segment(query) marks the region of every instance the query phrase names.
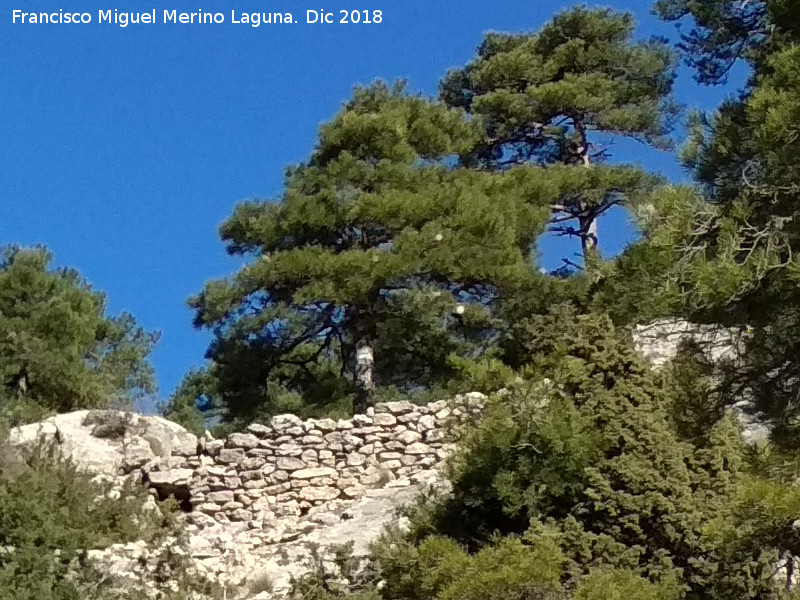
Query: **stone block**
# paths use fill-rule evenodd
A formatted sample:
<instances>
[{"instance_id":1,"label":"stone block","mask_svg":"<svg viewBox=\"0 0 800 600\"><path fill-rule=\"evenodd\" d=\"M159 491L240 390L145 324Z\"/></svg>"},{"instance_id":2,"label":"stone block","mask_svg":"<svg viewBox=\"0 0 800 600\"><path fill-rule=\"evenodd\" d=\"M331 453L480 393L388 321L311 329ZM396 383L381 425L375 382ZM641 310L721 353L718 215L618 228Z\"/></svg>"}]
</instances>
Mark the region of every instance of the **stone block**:
<instances>
[{"instance_id":1,"label":"stone block","mask_svg":"<svg viewBox=\"0 0 800 600\"><path fill-rule=\"evenodd\" d=\"M253 423L247 426L247 431L259 437L265 437L273 433L273 430L268 426L261 424Z\"/></svg>"},{"instance_id":2,"label":"stone block","mask_svg":"<svg viewBox=\"0 0 800 600\"><path fill-rule=\"evenodd\" d=\"M307 449L300 455L301 459L307 462L315 462L318 458L318 452L313 449Z\"/></svg>"},{"instance_id":3,"label":"stone block","mask_svg":"<svg viewBox=\"0 0 800 600\"><path fill-rule=\"evenodd\" d=\"M422 434L412 431L405 431L397 436L397 441L401 443L406 445L413 444L422 440Z\"/></svg>"},{"instance_id":4,"label":"stone block","mask_svg":"<svg viewBox=\"0 0 800 600\"><path fill-rule=\"evenodd\" d=\"M397 419L399 423L408 424L416 424L421 417L420 413L416 411L404 414L398 416Z\"/></svg>"},{"instance_id":5,"label":"stone block","mask_svg":"<svg viewBox=\"0 0 800 600\"><path fill-rule=\"evenodd\" d=\"M265 479L262 478L258 479L254 479L246 481L242 484L245 489L259 489L268 487L270 485Z\"/></svg>"},{"instance_id":6,"label":"stone block","mask_svg":"<svg viewBox=\"0 0 800 600\"><path fill-rule=\"evenodd\" d=\"M323 432L328 432L333 431L337 429L337 423L331 419L327 418L323 418L325 419L320 419L316 421L317 428Z\"/></svg>"},{"instance_id":7,"label":"stone block","mask_svg":"<svg viewBox=\"0 0 800 600\"><path fill-rule=\"evenodd\" d=\"M396 425L397 421L396 417L390 413L378 413L373 417L373 421L376 426L387 427Z\"/></svg>"},{"instance_id":8,"label":"stone block","mask_svg":"<svg viewBox=\"0 0 800 600\"><path fill-rule=\"evenodd\" d=\"M289 414L279 415L272 417L269 425L276 431L283 431L302 423L301 419L295 415Z\"/></svg>"},{"instance_id":9,"label":"stone block","mask_svg":"<svg viewBox=\"0 0 800 600\"><path fill-rule=\"evenodd\" d=\"M249 456L243 460L240 465L241 469L246 470L255 470L259 469L266 464L266 458L260 457L253 457Z\"/></svg>"},{"instance_id":10,"label":"stone block","mask_svg":"<svg viewBox=\"0 0 800 600\"><path fill-rule=\"evenodd\" d=\"M315 487L312 486L301 489L299 492L299 498L312 502L321 501L329 501L339 497L341 493L338 489L331 487Z\"/></svg>"},{"instance_id":11,"label":"stone block","mask_svg":"<svg viewBox=\"0 0 800 600\"><path fill-rule=\"evenodd\" d=\"M259 444L259 438L251 433L232 433L227 437L226 446L230 448L246 448L244 449L256 448Z\"/></svg>"},{"instance_id":12,"label":"stone block","mask_svg":"<svg viewBox=\"0 0 800 600\"><path fill-rule=\"evenodd\" d=\"M349 466L359 466L364 465L367 461L367 457L357 452L355 452L350 454L347 458L346 464Z\"/></svg>"},{"instance_id":13,"label":"stone block","mask_svg":"<svg viewBox=\"0 0 800 600\"><path fill-rule=\"evenodd\" d=\"M244 471L240 471L240 476L241 480L246 481L262 479L264 478L264 473L259 469L254 470Z\"/></svg>"},{"instance_id":14,"label":"stone block","mask_svg":"<svg viewBox=\"0 0 800 600\"><path fill-rule=\"evenodd\" d=\"M417 427L418 431L427 431L435 429L436 425L436 418L432 415L424 415L420 417L417 423Z\"/></svg>"},{"instance_id":15,"label":"stone block","mask_svg":"<svg viewBox=\"0 0 800 600\"><path fill-rule=\"evenodd\" d=\"M298 458L294 457L278 457L276 461L276 465L278 469L286 471L294 471L306 468L306 463L302 460Z\"/></svg>"},{"instance_id":16,"label":"stone block","mask_svg":"<svg viewBox=\"0 0 800 600\"><path fill-rule=\"evenodd\" d=\"M233 521L242 522L247 521L251 521L254 517L252 512L243 508L239 508L229 513L229 518Z\"/></svg>"},{"instance_id":17,"label":"stone block","mask_svg":"<svg viewBox=\"0 0 800 600\"><path fill-rule=\"evenodd\" d=\"M246 456L244 450L240 448L224 448L219 451L218 462L225 464L239 464L245 460Z\"/></svg>"},{"instance_id":18,"label":"stone block","mask_svg":"<svg viewBox=\"0 0 800 600\"><path fill-rule=\"evenodd\" d=\"M362 414L356 414L352 419L354 426L359 427L369 426L373 424L373 419L369 416Z\"/></svg>"},{"instance_id":19,"label":"stone block","mask_svg":"<svg viewBox=\"0 0 800 600\"><path fill-rule=\"evenodd\" d=\"M395 402L380 403L375 406L375 414L386 413L390 413L395 415L407 413L412 411L416 408L415 405L407 401L399 401Z\"/></svg>"},{"instance_id":20,"label":"stone block","mask_svg":"<svg viewBox=\"0 0 800 600\"><path fill-rule=\"evenodd\" d=\"M436 450L425 444L420 442L416 442L411 444L406 447L405 453L410 455L414 455L435 454Z\"/></svg>"},{"instance_id":21,"label":"stone block","mask_svg":"<svg viewBox=\"0 0 800 600\"><path fill-rule=\"evenodd\" d=\"M310 479L320 477L331 477L335 478L339 476L335 469L327 467L317 467L315 468L306 468L295 471L290 474L291 478L296 479Z\"/></svg>"},{"instance_id":22,"label":"stone block","mask_svg":"<svg viewBox=\"0 0 800 600\"><path fill-rule=\"evenodd\" d=\"M224 483L227 488L236 488L241 487L242 481L240 477L233 476L229 476L224 478Z\"/></svg>"},{"instance_id":23,"label":"stone block","mask_svg":"<svg viewBox=\"0 0 800 600\"><path fill-rule=\"evenodd\" d=\"M223 504L234 501L234 493L231 491L217 491L215 492L209 492L206 496L207 501L219 504Z\"/></svg>"},{"instance_id":24,"label":"stone block","mask_svg":"<svg viewBox=\"0 0 800 600\"><path fill-rule=\"evenodd\" d=\"M275 450L275 455L278 457L298 457L303 453L304 449L302 446L294 442L289 442L279 445Z\"/></svg>"},{"instance_id":25,"label":"stone block","mask_svg":"<svg viewBox=\"0 0 800 600\"><path fill-rule=\"evenodd\" d=\"M403 456L403 454L396 452L384 452L377 456L380 462L383 462L393 460L400 460Z\"/></svg>"}]
</instances>

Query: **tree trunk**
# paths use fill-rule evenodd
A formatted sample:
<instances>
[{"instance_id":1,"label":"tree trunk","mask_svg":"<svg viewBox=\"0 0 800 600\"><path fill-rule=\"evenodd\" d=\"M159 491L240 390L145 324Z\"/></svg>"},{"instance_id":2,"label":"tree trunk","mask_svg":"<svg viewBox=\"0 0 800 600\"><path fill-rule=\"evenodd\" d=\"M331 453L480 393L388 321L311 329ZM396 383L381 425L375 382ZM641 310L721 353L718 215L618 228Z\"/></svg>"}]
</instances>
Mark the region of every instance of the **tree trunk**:
<instances>
[{"instance_id":1,"label":"tree trunk","mask_svg":"<svg viewBox=\"0 0 800 600\"><path fill-rule=\"evenodd\" d=\"M373 344L371 339L364 337L358 341L356 347L355 358L354 379L356 390L356 397L354 405L354 413L357 414L363 413L374 404L374 391L375 387L374 380L375 365Z\"/></svg>"},{"instance_id":2,"label":"tree trunk","mask_svg":"<svg viewBox=\"0 0 800 600\"><path fill-rule=\"evenodd\" d=\"M579 228L581 239L583 260L585 269L589 269L594 262L593 260L597 247L597 218L581 201L581 213L579 217ZM591 162L589 154L590 149L588 137L584 124L577 118L573 118L576 131L580 138L580 144L578 151L582 164L583 168L591 168Z\"/></svg>"},{"instance_id":3,"label":"tree trunk","mask_svg":"<svg viewBox=\"0 0 800 600\"><path fill-rule=\"evenodd\" d=\"M596 250L597 246L597 220L592 214L584 217L579 217L579 226L581 233L582 252L584 261L584 266L588 267L591 261L592 256Z\"/></svg>"}]
</instances>

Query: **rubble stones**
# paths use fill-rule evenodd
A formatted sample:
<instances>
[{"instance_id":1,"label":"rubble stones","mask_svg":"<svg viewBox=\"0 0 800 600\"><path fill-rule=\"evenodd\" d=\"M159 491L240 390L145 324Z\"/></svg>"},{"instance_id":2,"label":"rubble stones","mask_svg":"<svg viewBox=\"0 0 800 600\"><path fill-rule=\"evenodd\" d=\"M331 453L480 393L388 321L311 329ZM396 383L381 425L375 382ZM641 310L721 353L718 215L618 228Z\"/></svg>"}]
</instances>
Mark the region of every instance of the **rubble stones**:
<instances>
[{"instance_id":1,"label":"rubble stones","mask_svg":"<svg viewBox=\"0 0 800 600\"><path fill-rule=\"evenodd\" d=\"M247 449L256 448L259 444L259 438L252 433L231 433L226 440L226 445L231 448L243 448Z\"/></svg>"}]
</instances>

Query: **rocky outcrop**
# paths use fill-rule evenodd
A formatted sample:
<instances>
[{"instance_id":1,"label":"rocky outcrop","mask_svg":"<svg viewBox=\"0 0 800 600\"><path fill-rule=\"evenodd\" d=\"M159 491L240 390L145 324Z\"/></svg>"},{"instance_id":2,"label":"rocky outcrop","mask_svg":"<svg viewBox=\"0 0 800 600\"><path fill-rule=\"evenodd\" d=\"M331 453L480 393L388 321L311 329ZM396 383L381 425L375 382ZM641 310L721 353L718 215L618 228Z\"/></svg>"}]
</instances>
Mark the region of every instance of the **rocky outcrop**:
<instances>
[{"instance_id":1,"label":"rocky outcrop","mask_svg":"<svg viewBox=\"0 0 800 600\"><path fill-rule=\"evenodd\" d=\"M712 325L695 324L679 319L661 319L649 324L637 326L633 332L634 346L648 361L655 368L660 368L675 357L684 341L689 341L696 345L712 363L718 364L730 362L735 363L743 350L747 334L746 331ZM750 399L745 396L731 408L741 424L743 440L747 443L758 443L768 439L770 431L765 419L754 411Z\"/></svg>"},{"instance_id":2,"label":"rocky outcrop","mask_svg":"<svg viewBox=\"0 0 800 600\"><path fill-rule=\"evenodd\" d=\"M645 325L637 325L632 332L634 346L648 361L655 368L661 367L675 357L683 341L690 341L697 345L712 362L736 360L742 348L744 333L738 330L709 324L698 324L675 318L664 318Z\"/></svg>"},{"instance_id":3,"label":"rocky outcrop","mask_svg":"<svg viewBox=\"0 0 800 600\"><path fill-rule=\"evenodd\" d=\"M55 416L38 423L15 428L10 433L10 444L17 446L29 446L39 443L52 443L64 457L68 458L82 470L101 476L113 478L139 471L146 472L155 469L172 469L187 465L189 458L197 455L198 441L196 437L177 424L160 417L117 411L92 411L84 410Z\"/></svg>"}]
</instances>

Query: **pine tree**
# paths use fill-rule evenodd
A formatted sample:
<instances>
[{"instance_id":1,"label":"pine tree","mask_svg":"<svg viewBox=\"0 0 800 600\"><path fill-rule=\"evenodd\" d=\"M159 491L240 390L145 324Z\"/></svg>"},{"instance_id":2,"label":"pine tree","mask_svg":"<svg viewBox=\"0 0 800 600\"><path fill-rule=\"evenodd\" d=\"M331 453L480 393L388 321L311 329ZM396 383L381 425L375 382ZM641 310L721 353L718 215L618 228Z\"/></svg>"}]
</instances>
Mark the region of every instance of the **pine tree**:
<instances>
[{"instance_id":1,"label":"pine tree","mask_svg":"<svg viewBox=\"0 0 800 600\"><path fill-rule=\"evenodd\" d=\"M13 419L35 419L47 411L67 412L71 410L129 404L140 396L154 391L153 372L146 358L158 337L139 328L132 316L124 313L117 317L106 316L106 298L91 288L75 270L49 268L52 256L43 248L23 249L9 246L3 250L0 266L0 411Z\"/></svg>"},{"instance_id":2,"label":"pine tree","mask_svg":"<svg viewBox=\"0 0 800 600\"><path fill-rule=\"evenodd\" d=\"M631 14L579 7L562 12L536 34L488 34L479 49L477 58L464 68L450 72L441 84L441 97L451 106L460 107L483 119L485 137L469 156L472 163L495 170L522 163L561 166L564 176L573 182L552 205L552 231L580 239L585 265L597 251L597 220L613 206L631 201L654 182L638 169L603 165L610 155L603 144L618 135L663 147L668 145L666 135L677 107L669 100L675 75L673 54L664 41L634 42L632 38L635 24Z\"/></svg>"},{"instance_id":3,"label":"pine tree","mask_svg":"<svg viewBox=\"0 0 800 600\"><path fill-rule=\"evenodd\" d=\"M160 412L164 417L181 425L197 435L201 435L208 429L213 427L218 418L221 407L217 398L218 386L208 367L200 369L193 369L184 376L178 387L160 408Z\"/></svg>"},{"instance_id":4,"label":"pine tree","mask_svg":"<svg viewBox=\"0 0 800 600\"><path fill-rule=\"evenodd\" d=\"M697 68L697 78L706 84L722 82L738 59L751 68L751 74L739 96L725 101L713 115L694 115L690 122L690 139L682 154L700 186L699 193L687 194L682 205L669 196L654 198L656 232L676 250L675 264L666 278L680 291L682 311L691 318L749 330L741 359L728 367L724 383L730 404L749 399L755 411L774 424L775 435L788 445L798 446L797 428L800 363L795 359L800 345L800 297L797 293L799 236L797 202L800 189L800 168L798 140L793 123L800 117L800 104L796 99L800 92L799 55L796 44L800 39L799 3L791 0L731 3L710 0L689 3L675 0L657 3L663 17L672 20L693 19L693 26L681 38L687 62Z\"/></svg>"},{"instance_id":5,"label":"pine tree","mask_svg":"<svg viewBox=\"0 0 800 600\"><path fill-rule=\"evenodd\" d=\"M243 203L221 229L230 253L248 256L253 260L229 280L210 282L190 304L196 309L195 324L213 329L216 338L208 353L228 417L252 416L254 411L274 411L278 406L315 407L355 392L357 409L370 404L379 373L382 386L399 381L408 389L450 379L453 373L450 356L467 355L480 346L491 323L490 306L499 285L528 276L530 248L546 222L546 206L539 198L548 193L531 170L495 174L457 167L458 156L472 147L479 136L475 123L443 105L380 83L358 90L340 113L320 130L319 142L309 161L288 171L283 195L278 201Z\"/></svg>"},{"instance_id":6,"label":"pine tree","mask_svg":"<svg viewBox=\"0 0 800 600\"><path fill-rule=\"evenodd\" d=\"M724 83L737 61L746 61L757 70L761 70L764 60L782 46L797 39L800 34L800 23L797 0L751 0L744 2L730 2L726 0L656 0L655 10L665 20L690 27L681 27L679 47L687 64L694 69L697 81L706 84Z\"/></svg>"}]
</instances>

